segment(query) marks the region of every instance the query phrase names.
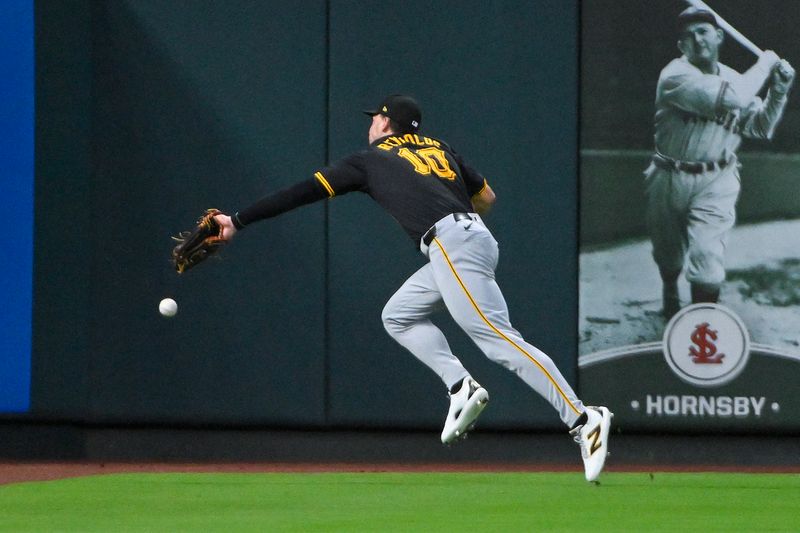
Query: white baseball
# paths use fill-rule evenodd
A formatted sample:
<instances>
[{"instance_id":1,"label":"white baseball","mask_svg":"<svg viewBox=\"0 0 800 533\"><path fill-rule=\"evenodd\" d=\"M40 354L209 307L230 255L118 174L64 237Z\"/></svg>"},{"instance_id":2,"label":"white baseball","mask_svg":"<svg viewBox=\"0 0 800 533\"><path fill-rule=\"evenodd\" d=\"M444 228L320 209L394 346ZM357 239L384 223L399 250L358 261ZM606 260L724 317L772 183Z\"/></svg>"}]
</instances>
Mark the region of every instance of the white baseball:
<instances>
[{"instance_id":1,"label":"white baseball","mask_svg":"<svg viewBox=\"0 0 800 533\"><path fill-rule=\"evenodd\" d=\"M171 298L165 298L160 301L159 306L159 311L162 315L166 317L170 317L175 316L178 310L177 304L175 300Z\"/></svg>"}]
</instances>

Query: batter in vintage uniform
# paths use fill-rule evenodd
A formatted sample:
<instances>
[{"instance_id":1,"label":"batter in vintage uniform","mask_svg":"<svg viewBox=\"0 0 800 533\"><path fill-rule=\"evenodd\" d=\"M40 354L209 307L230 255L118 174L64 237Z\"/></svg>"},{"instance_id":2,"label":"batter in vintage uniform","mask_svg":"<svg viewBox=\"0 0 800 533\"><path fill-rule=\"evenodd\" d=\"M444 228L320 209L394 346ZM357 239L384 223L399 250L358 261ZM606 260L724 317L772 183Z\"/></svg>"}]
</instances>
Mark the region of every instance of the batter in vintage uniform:
<instances>
[{"instance_id":1,"label":"batter in vintage uniform","mask_svg":"<svg viewBox=\"0 0 800 533\"><path fill-rule=\"evenodd\" d=\"M683 55L669 63L661 72L657 87L655 122L655 152L650 167L645 171L648 225L653 246L653 255L663 281L663 313L667 320L677 312L681 305L678 292L678 279L685 266L687 279L690 283L692 303L717 302L725 275L724 252L728 235L735 222L735 207L740 188L739 165L735 154L743 137L770 139L782 115L795 72L791 65L771 51L764 52L750 69L741 74L718 61L723 34L713 13L692 6L680 14L678 47ZM756 95L766 86L768 90L763 100Z\"/></svg>"},{"instance_id":2,"label":"batter in vintage uniform","mask_svg":"<svg viewBox=\"0 0 800 533\"><path fill-rule=\"evenodd\" d=\"M373 117L368 135L370 146L314 173L313 177L262 199L231 216L219 215L215 218L223 227L222 237L227 240L243 227L308 203L357 191L367 194L396 219L428 262L408 279L389 300L382 313L383 325L392 337L438 375L450 392L450 405L441 438L447 444L469 432L490 398L488 392L474 379L451 350L443 334L429 319L442 302L455 320L489 358L512 371L551 404L581 447L587 481L595 481L603 468L607 452L611 414L606 407L585 407L549 356L525 341L510 323L507 306L494 276L499 256L497 243L481 217L495 201L495 195L484 178L443 141L420 133L421 111L415 99L402 95L390 95L374 110L364 112Z\"/></svg>"}]
</instances>

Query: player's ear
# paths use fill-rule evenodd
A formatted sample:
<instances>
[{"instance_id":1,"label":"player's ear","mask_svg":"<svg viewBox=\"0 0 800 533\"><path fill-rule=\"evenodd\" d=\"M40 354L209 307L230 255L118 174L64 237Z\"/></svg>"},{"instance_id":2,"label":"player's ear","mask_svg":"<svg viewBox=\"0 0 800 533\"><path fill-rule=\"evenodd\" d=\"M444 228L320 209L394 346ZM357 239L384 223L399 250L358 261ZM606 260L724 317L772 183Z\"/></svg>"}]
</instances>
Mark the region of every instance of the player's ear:
<instances>
[{"instance_id":1,"label":"player's ear","mask_svg":"<svg viewBox=\"0 0 800 533\"><path fill-rule=\"evenodd\" d=\"M717 28L716 31L718 38L719 45L720 44L722 44L724 40L724 36L725 34L723 30L719 28Z\"/></svg>"},{"instance_id":2,"label":"player's ear","mask_svg":"<svg viewBox=\"0 0 800 533\"><path fill-rule=\"evenodd\" d=\"M387 133L395 133L392 127L392 123L390 118L384 115L380 115L381 121L381 128L382 132Z\"/></svg>"}]
</instances>

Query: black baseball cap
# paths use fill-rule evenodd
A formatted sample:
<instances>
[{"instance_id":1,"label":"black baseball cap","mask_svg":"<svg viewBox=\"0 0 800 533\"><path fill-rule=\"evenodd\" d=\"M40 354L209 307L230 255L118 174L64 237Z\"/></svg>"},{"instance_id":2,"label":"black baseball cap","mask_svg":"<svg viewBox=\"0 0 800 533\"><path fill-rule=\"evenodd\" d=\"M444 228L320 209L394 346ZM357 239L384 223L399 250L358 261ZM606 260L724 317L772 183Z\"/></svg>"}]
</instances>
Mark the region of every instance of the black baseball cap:
<instances>
[{"instance_id":1,"label":"black baseball cap","mask_svg":"<svg viewBox=\"0 0 800 533\"><path fill-rule=\"evenodd\" d=\"M678 17L678 31L681 32L690 24L698 22L705 22L719 28L719 25L714 13L705 9L691 6L680 13Z\"/></svg>"},{"instance_id":2,"label":"black baseball cap","mask_svg":"<svg viewBox=\"0 0 800 533\"><path fill-rule=\"evenodd\" d=\"M382 115L388 117L405 130L414 132L419 129L421 122L421 109L415 99L406 95L393 94L386 97L375 110L364 110L363 112L369 116Z\"/></svg>"}]
</instances>

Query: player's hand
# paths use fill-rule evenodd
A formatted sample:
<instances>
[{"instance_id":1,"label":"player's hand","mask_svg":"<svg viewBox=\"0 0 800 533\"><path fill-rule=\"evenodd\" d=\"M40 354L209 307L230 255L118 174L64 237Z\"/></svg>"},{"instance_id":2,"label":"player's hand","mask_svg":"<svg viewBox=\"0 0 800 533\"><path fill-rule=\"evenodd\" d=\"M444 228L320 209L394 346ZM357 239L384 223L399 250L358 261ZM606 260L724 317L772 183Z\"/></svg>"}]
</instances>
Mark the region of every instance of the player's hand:
<instances>
[{"instance_id":1,"label":"player's hand","mask_svg":"<svg viewBox=\"0 0 800 533\"><path fill-rule=\"evenodd\" d=\"M762 54L758 59L757 62L761 64L767 71L772 71L776 64L780 62L780 58L774 51L770 50L765 50Z\"/></svg>"},{"instance_id":2,"label":"player's hand","mask_svg":"<svg viewBox=\"0 0 800 533\"><path fill-rule=\"evenodd\" d=\"M237 231L236 227L233 224L230 216L222 214L213 217L222 228L221 236L223 240L228 241L233 238Z\"/></svg>"},{"instance_id":3,"label":"player's hand","mask_svg":"<svg viewBox=\"0 0 800 533\"><path fill-rule=\"evenodd\" d=\"M795 71L789 62L784 59L778 62L773 69L771 83L771 88L775 91L781 94L786 94L793 83L795 75Z\"/></svg>"}]
</instances>

